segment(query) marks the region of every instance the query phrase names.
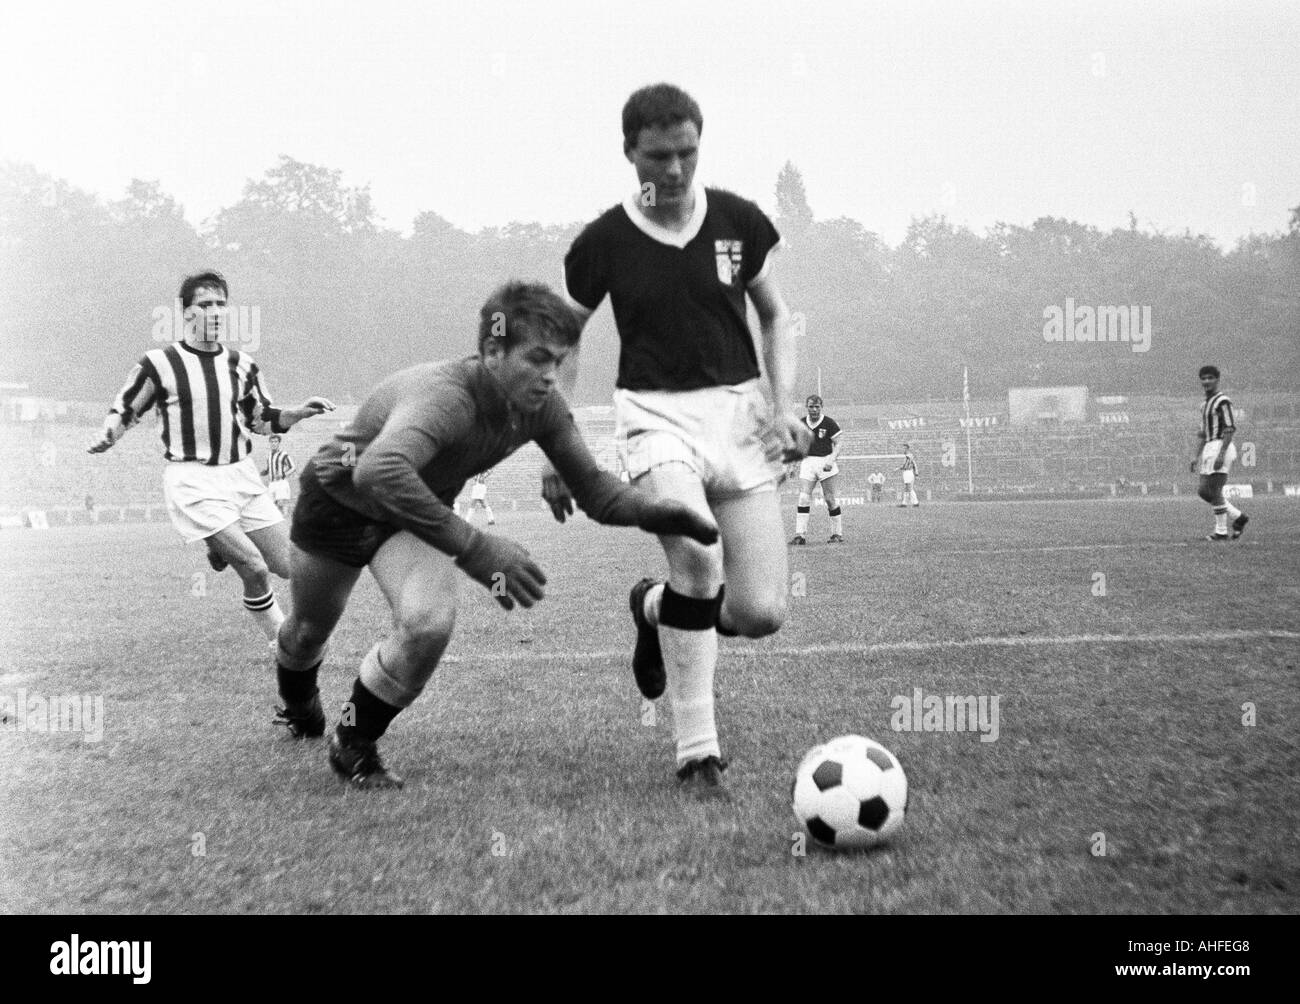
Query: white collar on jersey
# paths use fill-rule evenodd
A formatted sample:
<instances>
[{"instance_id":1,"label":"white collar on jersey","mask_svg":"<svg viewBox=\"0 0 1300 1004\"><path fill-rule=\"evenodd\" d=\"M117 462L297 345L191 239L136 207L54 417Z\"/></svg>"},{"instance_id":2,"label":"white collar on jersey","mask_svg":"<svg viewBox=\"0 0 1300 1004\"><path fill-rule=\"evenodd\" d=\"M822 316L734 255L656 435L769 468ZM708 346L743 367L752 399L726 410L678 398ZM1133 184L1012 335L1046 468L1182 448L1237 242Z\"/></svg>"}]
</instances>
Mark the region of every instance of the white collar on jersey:
<instances>
[{"instance_id":1,"label":"white collar on jersey","mask_svg":"<svg viewBox=\"0 0 1300 1004\"><path fill-rule=\"evenodd\" d=\"M693 187L695 203L692 215L685 228L680 231L672 231L648 219L638 205L641 194L640 189L628 195L623 202L623 208L634 225L649 237L661 243L683 249L700 232L707 210L707 199L704 184L697 181Z\"/></svg>"},{"instance_id":2,"label":"white collar on jersey","mask_svg":"<svg viewBox=\"0 0 1300 1004\"><path fill-rule=\"evenodd\" d=\"M815 424L808 421L807 415L804 416L804 422L810 430L816 429L826 418L824 411Z\"/></svg>"}]
</instances>

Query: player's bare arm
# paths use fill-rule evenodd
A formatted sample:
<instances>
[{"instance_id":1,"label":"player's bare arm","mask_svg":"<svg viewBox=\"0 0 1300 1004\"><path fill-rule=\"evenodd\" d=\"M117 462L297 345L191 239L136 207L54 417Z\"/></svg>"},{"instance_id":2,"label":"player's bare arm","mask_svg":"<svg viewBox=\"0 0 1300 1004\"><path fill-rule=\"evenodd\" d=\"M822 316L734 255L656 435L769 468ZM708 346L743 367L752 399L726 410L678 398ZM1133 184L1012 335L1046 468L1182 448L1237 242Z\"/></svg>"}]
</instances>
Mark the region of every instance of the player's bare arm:
<instances>
[{"instance_id":1,"label":"player's bare arm","mask_svg":"<svg viewBox=\"0 0 1300 1004\"><path fill-rule=\"evenodd\" d=\"M1197 473L1200 458L1205 446L1206 440L1205 433L1202 431L1197 433L1197 445L1195 454L1189 466L1189 470L1193 473Z\"/></svg>"},{"instance_id":2,"label":"player's bare arm","mask_svg":"<svg viewBox=\"0 0 1300 1004\"><path fill-rule=\"evenodd\" d=\"M548 458L541 467L542 497L550 508L555 519L562 523L575 512L573 497L562 478ZM572 401L576 390L579 368L580 342L575 344L559 367L557 383L561 393L567 401ZM580 328L584 327L594 312L571 299L567 302L579 320Z\"/></svg>"},{"instance_id":3,"label":"player's bare arm","mask_svg":"<svg viewBox=\"0 0 1300 1004\"><path fill-rule=\"evenodd\" d=\"M783 460L787 462L804 457L811 442L811 433L789 405L793 397L796 374L796 348L790 324L790 313L777 283L769 276L762 276L750 284L747 291L759 316L764 366L769 382L774 405L773 434L780 444Z\"/></svg>"},{"instance_id":4,"label":"player's bare arm","mask_svg":"<svg viewBox=\"0 0 1300 1004\"><path fill-rule=\"evenodd\" d=\"M277 424L282 431L287 431L293 426L306 419L335 410L336 406L326 398L318 396L311 396L295 407L281 409Z\"/></svg>"}]
</instances>

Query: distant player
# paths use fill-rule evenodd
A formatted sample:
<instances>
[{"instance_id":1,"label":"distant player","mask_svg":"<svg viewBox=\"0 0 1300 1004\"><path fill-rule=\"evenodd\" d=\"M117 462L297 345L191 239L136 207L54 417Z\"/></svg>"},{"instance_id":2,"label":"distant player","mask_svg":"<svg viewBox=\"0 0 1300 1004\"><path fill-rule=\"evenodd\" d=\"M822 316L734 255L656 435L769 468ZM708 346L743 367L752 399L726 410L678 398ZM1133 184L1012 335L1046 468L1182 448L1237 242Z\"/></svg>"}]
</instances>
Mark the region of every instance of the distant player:
<instances>
[{"instance_id":1,"label":"distant player","mask_svg":"<svg viewBox=\"0 0 1300 1004\"><path fill-rule=\"evenodd\" d=\"M282 436L273 435L268 439L270 450L267 466L261 473L269 478L269 485L271 496L280 512L284 513L286 504L291 498L291 490L289 478L296 468L291 456L281 448Z\"/></svg>"},{"instance_id":2,"label":"distant player","mask_svg":"<svg viewBox=\"0 0 1300 1004\"><path fill-rule=\"evenodd\" d=\"M1224 487L1237 451L1232 441L1236 430L1231 402L1227 395L1219 392L1220 371L1213 364L1201 367L1198 375L1205 397L1201 410L1201 423L1198 435L1199 449L1190 466L1192 472L1199 474L1198 495L1212 506L1215 519L1215 531L1205 539L1218 542L1229 540L1228 521L1231 517L1231 539L1236 540L1242 535L1249 518L1224 497Z\"/></svg>"},{"instance_id":3,"label":"distant player","mask_svg":"<svg viewBox=\"0 0 1300 1004\"><path fill-rule=\"evenodd\" d=\"M245 586L243 604L269 639L274 640L283 618L268 576L288 577L290 567L288 530L251 456L251 434L283 433L302 420L335 408L325 397L311 397L295 408L275 408L266 392L258 366L249 354L225 347L228 285L217 272L205 272L185 278L179 292L185 320L183 341L147 351L131 371L88 453L106 452L153 407L158 409L166 465L163 477L164 495L172 522L187 543L206 541L214 569L232 565Z\"/></svg>"},{"instance_id":4,"label":"distant player","mask_svg":"<svg viewBox=\"0 0 1300 1004\"><path fill-rule=\"evenodd\" d=\"M491 471L475 474L471 491L471 502L466 509L465 518L468 522L473 523L473 516L476 511L482 511L487 515L488 525L495 525L494 513L487 501L487 489L486 480Z\"/></svg>"},{"instance_id":5,"label":"distant player","mask_svg":"<svg viewBox=\"0 0 1300 1004\"><path fill-rule=\"evenodd\" d=\"M714 678L719 634L760 637L777 631L786 616L787 560L777 487L783 455L795 460L809 435L799 418L784 408L793 391L795 348L788 310L771 270L780 236L760 207L736 195L695 183L703 116L697 103L679 88L663 83L633 92L622 111L622 153L636 171L638 188L580 232L565 258L566 291L584 321L609 297L621 345L615 394L616 434L632 481L655 498L678 500L702 515L713 514L722 532L721 546L703 546L678 534L660 537L669 568L668 582L644 579L632 588L629 601L637 634L632 667L643 696L655 700L667 688L674 726L678 780L693 796L727 799L714 707ZM543 495L560 521L571 509L562 480L543 470ZM751 301L758 317L767 380L762 377L746 312ZM566 387L576 378L576 368L566 368Z\"/></svg>"},{"instance_id":6,"label":"distant player","mask_svg":"<svg viewBox=\"0 0 1300 1004\"><path fill-rule=\"evenodd\" d=\"M882 500L883 489L885 478L883 472L875 472L867 479L871 489L871 502L878 503Z\"/></svg>"},{"instance_id":7,"label":"distant player","mask_svg":"<svg viewBox=\"0 0 1300 1004\"><path fill-rule=\"evenodd\" d=\"M919 500L915 491L915 484L917 469L915 459L910 450L910 444L903 444L904 452L904 462L898 470L902 472L903 488L903 497L898 507L907 507L909 500L912 507L919 507Z\"/></svg>"},{"instance_id":8,"label":"distant player","mask_svg":"<svg viewBox=\"0 0 1300 1004\"><path fill-rule=\"evenodd\" d=\"M794 545L805 545L814 487L819 482L831 522L832 532L828 543L843 543L841 510L836 498L836 486L839 470L837 465L842 431L836 422L823 412L823 401L819 395L810 395L805 404L807 414L804 420L813 437L806 457L801 461L799 474L800 490L796 513L795 534L790 543Z\"/></svg>"},{"instance_id":9,"label":"distant player","mask_svg":"<svg viewBox=\"0 0 1300 1004\"><path fill-rule=\"evenodd\" d=\"M402 780L387 770L375 745L396 716L414 702L429 681L452 635L460 571L486 587L505 609L541 601L547 577L520 544L473 528L449 508L468 478L489 469L527 443L535 441L574 492L581 509L598 522L714 543L719 532L712 520L675 501L655 501L600 468L583 441L564 398L555 389L557 367L577 343L581 326L565 302L544 286L512 282L493 293L481 310L477 355L453 361L418 365L391 375L371 392L346 430L338 432L305 466L293 518L292 611L280 631L276 673L285 708L280 712L295 738L323 736L326 724L316 680L327 642L363 569L369 568L392 611L393 632L365 655L340 722L329 743L330 766L351 786L366 789L401 787Z\"/></svg>"}]
</instances>

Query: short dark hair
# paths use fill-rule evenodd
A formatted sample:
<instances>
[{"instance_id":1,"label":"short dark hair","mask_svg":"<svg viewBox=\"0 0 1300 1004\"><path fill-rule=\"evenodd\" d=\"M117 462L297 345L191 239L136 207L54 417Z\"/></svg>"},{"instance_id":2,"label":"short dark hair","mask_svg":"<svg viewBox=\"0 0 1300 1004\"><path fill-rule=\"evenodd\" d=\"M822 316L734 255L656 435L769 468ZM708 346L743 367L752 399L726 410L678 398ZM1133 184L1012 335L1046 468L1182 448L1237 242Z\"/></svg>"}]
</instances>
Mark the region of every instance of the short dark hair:
<instances>
[{"instance_id":1,"label":"short dark hair","mask_svg":"<svg viewBox=\"0 0 1300 1004\"><path fill-rule=\"evenodd\" d=\"M823 404L823 400L818 394L811 394L806 398L805 405L815 402L820 408Z\"/></svg>"},{"instance_id":2,"label":"short dark hair","mask_svg":"<svg viewBox=\"0 0 1300 1004\"><path fill-rule=\"evenodd\" d=\"M208 271L188 276L182 282L179 295L183 309L187 309L191 306L195 293L199 288L208 287L219 288L225 296L229 295L227 282L220 273L213 271Z\"/></svg>"},{"instance_id":3,"label":"short dark hair","mask_svg":"<svg viewBox=\"0 0 1300 1004\"><path fill-rule=\"evenodd\" d=\"M1220 371L1215 365L1205 365L1198 371L1198 378L1202 378L1206 376L1210 376L1216 379L1220 377Z\"/></svg>"},{"instance_id":4,"label":"short dark hair","mask_svg":"<svg viewBox=\"0 0 1300 1004\"><path fill-rule=\"evenodd\" d=\"M511 351L531 333L538 332L544 339L568 346L577 344L582 329L577 316L565 302L545 284L511 281L495 290L488 298L480 311L479 350L481 355L490 340L502 339L507 353Z\"/></svg>"},{"instance_id":5,"label":"short dark hair","mask_svg":"<svg viewBox=\"0 0 1300 1004\"><path fill-rule=\"evenodd\" d=\"M640 88L629 97L622 110L622 126L626 149L636 147L640 131L644 128L657 126L666 128L688 120L695 124L698 132L702 134L703 121L700 106L691 96L681 89L671 84L660 83Z\"/></svg>"}]
</instances>

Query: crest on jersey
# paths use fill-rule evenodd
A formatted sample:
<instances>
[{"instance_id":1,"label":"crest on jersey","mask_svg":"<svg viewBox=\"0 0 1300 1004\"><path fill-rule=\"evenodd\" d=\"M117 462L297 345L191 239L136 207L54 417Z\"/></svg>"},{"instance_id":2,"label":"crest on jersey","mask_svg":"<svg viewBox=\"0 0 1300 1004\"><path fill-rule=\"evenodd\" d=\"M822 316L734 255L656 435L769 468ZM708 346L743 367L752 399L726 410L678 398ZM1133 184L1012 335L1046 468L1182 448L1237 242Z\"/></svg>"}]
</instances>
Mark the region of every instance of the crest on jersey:
<instances>
[{"instance_id":1,"label":"crest on jersey","mask_svg":"<svg viewBox=\"0 0 1300 1004\"><path fill-rule=\"evenodd\" d=\"M740 273L742 265L742 255L743 241L739 240L724 239L715 241L715 257L718 279L724 284L731 286Z\"/></svg>"}]
</instances>

